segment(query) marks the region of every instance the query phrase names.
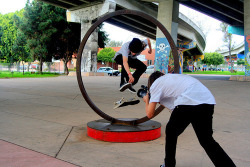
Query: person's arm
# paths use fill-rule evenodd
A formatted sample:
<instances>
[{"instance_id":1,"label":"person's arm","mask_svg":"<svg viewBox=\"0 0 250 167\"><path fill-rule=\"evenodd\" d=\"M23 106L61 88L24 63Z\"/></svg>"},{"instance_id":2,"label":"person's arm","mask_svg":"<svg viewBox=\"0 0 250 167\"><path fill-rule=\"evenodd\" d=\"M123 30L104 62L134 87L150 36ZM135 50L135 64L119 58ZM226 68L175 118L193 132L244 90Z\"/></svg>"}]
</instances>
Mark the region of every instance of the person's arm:
<instances>
[{"instance_id":1,"label":"person's arm","mask_svg":"<svg viewBox=\"0 0 250 167\"><path fill-rule=\"evenodd\" d=\"M150 119L154 116L155 110L157 103L158 102L153 102L149 103L149 98L148 93L147 95L143 97L143 101L145 102L145 108L147 117Z\"/></svg>"},{"instance_id":2,"label":"person's arm","mask_svg":"<svg viewBox=\"0 0 250 167\"><path fill-rule=\"evenodd\" d=\"M131 73L129 69L128 60L128 58L124 56L122 56L123 58L123 65L129 77L129 83L133 83L134 82L134 78Z\"/></svg>"},{"instance_id":3,"label":"person's arm","mask_svg":"<svg viewBox=\"0 0 250 167\"><path fill-rule=\"evenodd\" d=\"M150 40L151 39L147 38L149 49L148 53L151 54L152 53L152 49Z\"/></svg>"}]
</instances>

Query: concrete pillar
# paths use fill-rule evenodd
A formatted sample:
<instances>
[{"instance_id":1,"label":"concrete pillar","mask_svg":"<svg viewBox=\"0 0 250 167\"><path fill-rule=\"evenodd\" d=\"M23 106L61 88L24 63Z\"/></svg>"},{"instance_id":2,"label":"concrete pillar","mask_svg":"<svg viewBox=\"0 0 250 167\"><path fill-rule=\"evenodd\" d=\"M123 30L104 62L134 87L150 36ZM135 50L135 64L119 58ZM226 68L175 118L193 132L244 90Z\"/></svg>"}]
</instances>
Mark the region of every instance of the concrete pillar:
<instances>
[{"instance_id":1,"label":"concrete pillar","mask_svg":"<svg viewBox=\"0 0 250 167\"><path fill-rule=\"evenodd\" d=\"M98 33L96 29L91 35L88 40L84 48L82 56L81 69L82 71L87 72L96 72L97 70L97 61L98 43ZM86 20L81 22L81 39L83 39L85 35L88 30L92 25L92 21L86 21Z\"/></svg>"},{"instance_id":2,"label":"concrete pillar","mask_svg":"<svg viewBox=\"0 0 250 167\"><path fill-rule=\"evenodd\" d=\"M109 12L111 12L115 11L116 6L115 2L109 0L105 0L102 4L98 4L96 5L93 1L93 6L90 5L89 7L84 7L80 9L72 11L67 11L67 21L81 23L81 40L82 40L86 33L92 25L93 20L94 20L103 15ZM97 70L97 62L98 42L98 32L96 29L91 35L88 40L83 51L82 58L81 66L82 68L81 70L85 72L96 72Z\"/></svg>"},{"instance_id":3,"label":"concrete pillar","mask_svg":"<svg viewBox=\"0 0 250 167\"><path fill-rule=\"evenodd\" d=\"M161 0L163 1L159 1L158 10L158 14L157 19L164 25L171 35L176 44L177 42L178 20L179 7L179 3L173 0ZM158 29L157 30L156 41L156 45L155 64L155 70L160 71L166 73L168 73L168 69L170 54L170 47L169 43L163 33Z\"/></svg>"},{"instance_id":4,"label":"concrete pillar","mask_svg":"<svg viewBox=\"0 0 250 167\"><path fill-rule=\"evenodd\" d=\"M250 9L249 11L250 6L250 2L249 0L245 0L244 3L244 28L245 44L245 57L246 61L245 70L245 76L250 76Z\"/></svg>"}]
</instances>

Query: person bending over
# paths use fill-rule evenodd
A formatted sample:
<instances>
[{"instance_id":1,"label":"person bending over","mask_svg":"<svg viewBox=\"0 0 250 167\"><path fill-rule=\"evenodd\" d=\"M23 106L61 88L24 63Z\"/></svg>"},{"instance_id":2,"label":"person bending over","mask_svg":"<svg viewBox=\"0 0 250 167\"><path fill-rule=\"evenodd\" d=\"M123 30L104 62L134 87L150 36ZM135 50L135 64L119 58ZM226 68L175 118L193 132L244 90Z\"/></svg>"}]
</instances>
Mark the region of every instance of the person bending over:
<instances>
[{"instance_id":1,"label":"person bending over","mask_svg":"<svg viewBox=\"0 0 250 167\"><path fill-rule=\"evenodd\" d=\"M156 71L149 76L148 83L148 88L149 92L143 99L145 103L146 113L148 118L152 118L154 115L156 104L159 103L164 106L172 110L170 118L166 126L165 159L164 164L160 166L165 167L173 167L176 165L176 161L175 157L176 153L176 148L178 136L185 130L187 126L191 123L199 141L199 142L213 163L217 167L235 167L234 163L231 159L221 147L213 138L212 122L214 110L214 106L216 103L214 97L210 91L199 81L193 77L181 74L164 74L158 71Z\"/></svg>"},{"instance_id":2,"label":"person bending over","mask_svg":"<svg viewBox=\"0 0 250 167\"><path fill-rule=\"evenodd\" d=\"M149 39L141 40L137 38L133 38L133 40L129 42L123 44L121 48L118 52L116 52L114 59L116 63L121 65L122 66L121 75L120 87L119 91L123 91L128 88L129 91L133 93L137 93L136 92L132 86L133 85L135 85L138 81L140 77L146 70L147 66L136 57L141 54L142 51L146 49L147 46L149 46L149 50L148 53L150 54L152 53L151 44ZM132 74L131 75L130 68L130 67L136 69L136 71Z\"/></svg>"}]
</instances>

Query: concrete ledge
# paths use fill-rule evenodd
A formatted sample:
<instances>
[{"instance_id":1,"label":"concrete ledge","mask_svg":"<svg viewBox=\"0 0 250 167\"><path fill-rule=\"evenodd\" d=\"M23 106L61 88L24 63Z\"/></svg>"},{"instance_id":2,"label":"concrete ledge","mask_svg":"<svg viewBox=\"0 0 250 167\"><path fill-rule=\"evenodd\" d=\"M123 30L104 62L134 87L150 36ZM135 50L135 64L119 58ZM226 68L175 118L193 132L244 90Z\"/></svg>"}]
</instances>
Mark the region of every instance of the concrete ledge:
<instances>
[{"instance_id":1,"label":"concrete ledge","mask_svg":"<svg viewBox=\"0 0 250 167\"><path fill-rule=\"evenodd\" d=\"M108 74L107 73L103 73L91 72L82 72L82 76L86 76L84 77L89 76L108 76ZM76 72L74 71L70 72L69 72L68 76L76 76Z\"/></svg>"},{"instance_id":2,"label":"concrete ledge","mask_svg":"<svg viewBox=\"0 0 250 167\"><path fill-rule=\"evenodd\" d=\"M107 73L103 73L91 72L82 72L82 76L86 76L84 77L89 76L108 76L108 74ZM145 73L141 75L141 78L147 78L152 74L147 74ZM72 72L69 72L68 76L76 76L76 72L74 71L70 71Z\"/></svg>"},{"instance_id":3,"label":"concrete ledge","mask_svg":"<svg viewBox=\"0 0 250 167\"><path fill-rule=\"evenodd\" d=\"M250 76L234 75L232 75L229 80L234 81L250 81Z\"/></svg>"}]
</instances>

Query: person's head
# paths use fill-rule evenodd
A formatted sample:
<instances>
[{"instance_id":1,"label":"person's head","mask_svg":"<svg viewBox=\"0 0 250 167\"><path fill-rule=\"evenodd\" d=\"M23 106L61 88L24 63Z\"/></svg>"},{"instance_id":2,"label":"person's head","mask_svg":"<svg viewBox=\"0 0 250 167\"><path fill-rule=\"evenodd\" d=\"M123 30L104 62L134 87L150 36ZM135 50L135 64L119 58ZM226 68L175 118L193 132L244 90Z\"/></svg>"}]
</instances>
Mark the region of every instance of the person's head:
<instances>
[{"instance_id":1,"label":"person's head","mask_svg":"<svg viewBox=\"0 0 250 167\"><path fill-rule=\"evenodd\" d=\"M153 72L149 77L148 82L148 90L149 90L154 81L160 77L164 75L165 75L165 74L159 71L157 71Z\"/></svg>"},{"instance_id":2,"label":"person's head","mask_svg":"<svg viewBox=\"0 0 250 167\"><path fill-rule=\"evenodd\" d=\"M132 38L134 39L130 42L129 46L129 50L134 54L141 52L143 49L142 43L140 39L136 38Z\"/></svg>"}]
</instances>

